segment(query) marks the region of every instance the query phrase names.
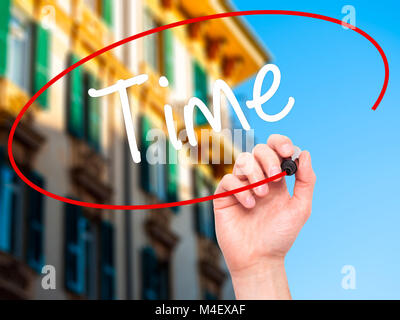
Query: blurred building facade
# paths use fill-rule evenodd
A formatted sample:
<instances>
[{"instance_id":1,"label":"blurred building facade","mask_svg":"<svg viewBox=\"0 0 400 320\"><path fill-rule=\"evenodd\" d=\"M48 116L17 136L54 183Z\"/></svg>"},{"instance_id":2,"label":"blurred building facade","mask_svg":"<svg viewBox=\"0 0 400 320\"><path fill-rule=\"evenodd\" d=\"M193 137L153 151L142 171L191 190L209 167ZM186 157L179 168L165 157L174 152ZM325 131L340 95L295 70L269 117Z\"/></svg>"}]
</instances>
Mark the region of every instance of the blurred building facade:
<instances>
[{"instance_id":1,"label":"blurred building facade","mask_svg":"<svg viewBox=\"0 0 400 320\"><path fill-rule=\"evenodd\" d=\"M55 76L72 64L113 42L158 26L189 18L233 10L222 0L191 1L176 0L1 0L0 6L0 298L35 299L221 299L234 297L231 283L215 238L212 203L149 211L112 211L92 209L69 205L43 196L25 185L10 167L6 149L8 134L16 115L29 98ZM231 18L198 23L167 30L121 46L86 63L58 81L40 96L24 116L15 134L13 152L17 164L26 177L36 184L55 194L86 202L116 204L144 204L176 201L212 194L219 179L232 169L230 164L206 164L196 165L183 161L172 161L181 158L167 140L165 149L158 149L168 160L167 164L149 164L143 156L151 147L147 134L152 127L167 132L163 108L165 103L172 104L178 130L184 129L182 109L188 99L195 96L209 103L212 81L222 78L233 87L251 76L268 60L268 55L241 20ZM143 73L149 74L149 82L130 88L128 92L137 139L144 161L135 165L130 154L119 96L115 94L101 98L88 98L88 88L102 88ZM56 290L44 290L41 285L43 265L55 266L56 273ZM223 129L231 126L228 108L225 100L222 109ZM208 127L204 116L199 111L195 115L196 130ZM235 155L232 142L221 139L223 151ZM161 88L157 80L164 74L170 82L168 88ZM214 150L211 146L208 152L200 151L197 156L211 158Z\"/></svg>"}]
</instances>

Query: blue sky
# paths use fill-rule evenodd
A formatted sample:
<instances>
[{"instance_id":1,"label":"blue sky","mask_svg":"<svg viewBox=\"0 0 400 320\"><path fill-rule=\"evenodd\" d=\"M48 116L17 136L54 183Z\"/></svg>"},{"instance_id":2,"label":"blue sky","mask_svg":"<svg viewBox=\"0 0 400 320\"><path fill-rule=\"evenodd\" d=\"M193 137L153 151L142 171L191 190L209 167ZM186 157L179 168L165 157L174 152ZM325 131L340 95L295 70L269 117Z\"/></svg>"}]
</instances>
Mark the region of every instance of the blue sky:
<instances>
[{"instance_id":1,"label":"blue sky","mask_svg":"<svg viewBox=\"0 0 400 320\"><path fill-rule=\"evenodd\" d=\"M274 124L263 122L253 110L247 110L247 116L255 132L257 142L264 142L271 133L279 133L289 136L295 144L310 151L318 180L316 186L312 216L303 229L287 258L287 271L292 294L295 299L400 299L400 207L399 186L400 170L398 162L400 158L400 92L399 70L400 66L400 25L398 21L399 2L393 1L263 1L233 0L238 10L271 9L306 11L342 19L341 9L345 5L353 5L356 10L356 25L376 39L387 55L390 68L390 77L388 91L377 111L371 110L383 84L384 72L383 63L375 47L359 34L331 23L307 18L280 16L257 16L245 17L273 55L273 63L278 65L282 73L281 85L276 95L263 108L270 113L278 112L287 102L289 95L297 99L294 108L286 118ZM356 270L356 290L344 290L341 286L341 268L345 265L353 265ZM253 80L236 88L237 95L250 98Z\"/></svg>"}]
</instances>

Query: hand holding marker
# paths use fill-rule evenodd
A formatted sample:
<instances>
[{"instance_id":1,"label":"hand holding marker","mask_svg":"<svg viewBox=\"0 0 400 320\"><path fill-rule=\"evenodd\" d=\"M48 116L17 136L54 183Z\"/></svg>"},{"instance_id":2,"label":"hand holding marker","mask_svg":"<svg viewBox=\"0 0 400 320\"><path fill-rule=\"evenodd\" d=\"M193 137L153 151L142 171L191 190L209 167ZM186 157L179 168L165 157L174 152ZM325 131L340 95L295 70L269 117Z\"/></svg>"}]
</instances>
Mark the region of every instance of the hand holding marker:
<instances>
[{"instance_id":1,"label":"hand holding marker","mask_svg":"<svg viewBox=\"0 0 400 320\"><path fill-rule=\"evenodd\" d=\"M227 266L232 277L233 285L237 299L291 299L285 269L285 256L292 246L299 233L311 214L313 193L316 177L312 167L310 153L294 146L289 138L275 133L269 137L266 144L257 144L251 153L243 153L237 157L232 173L224 176L217 188L216 193L233 190L269 178L279 175L279 178L252 189L214 200L215 225L218 243L223 253ZM296 180L291 193L283 176L296 174Z\"/></svg>"}]
</instances>

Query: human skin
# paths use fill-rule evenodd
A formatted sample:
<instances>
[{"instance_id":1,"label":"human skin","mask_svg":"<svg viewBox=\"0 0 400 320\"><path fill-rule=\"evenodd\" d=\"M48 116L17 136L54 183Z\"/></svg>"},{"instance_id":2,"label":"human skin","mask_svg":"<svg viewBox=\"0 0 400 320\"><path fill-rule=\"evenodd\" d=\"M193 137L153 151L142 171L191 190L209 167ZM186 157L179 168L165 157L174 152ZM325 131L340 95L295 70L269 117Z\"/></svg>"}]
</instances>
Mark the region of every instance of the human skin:
<instances>
[{"instance_id":1,"label":"human skin","mask_svg":"<svg viewBox=\"0 0 400 320\"><path fill-rule=\"evenodd\" d=\"M236 299L291 299L284 263L286 254L293 244L301 229L311 214L313 193L316 177L311 164L311 158L309 152L303 151L298 159L295 186L291 197L284 177L251 190L247 190L230 196L214 200L214 208L217 239L225 259L232 278ZM275 175L281 172L280 164L283 158L291 157L295 151L290 139L281 135L270 135L267 144L258 144L251 153L243 153L238 156L234 166L233 173L224 176L217 188L216 194L245 186Z\"/></svg>"}]
</instances>

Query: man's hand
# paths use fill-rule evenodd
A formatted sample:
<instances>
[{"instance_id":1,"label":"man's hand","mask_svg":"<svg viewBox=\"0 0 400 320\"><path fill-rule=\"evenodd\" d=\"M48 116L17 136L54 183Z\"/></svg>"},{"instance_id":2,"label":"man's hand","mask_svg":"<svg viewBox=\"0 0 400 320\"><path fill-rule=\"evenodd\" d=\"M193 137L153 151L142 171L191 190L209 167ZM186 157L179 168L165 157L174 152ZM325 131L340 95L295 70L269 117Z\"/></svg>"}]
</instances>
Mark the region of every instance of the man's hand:
<instances>
[{"instance_id":1,"label":"man's hand","mask_svg":"<svg viewBox=\"0 0 400 320\"><path fill-rule=\"evenodd\" d=\"M284 267L284 258L294 242L299 232L309 217L311 212L313 191L316 178L312 168L310 154L304 150L299 158L293 197L289 194L284 177L252 190L247 190L227 197L214 200L214 208L217 238L232 277L237 298L259 299L270 298L290 299L290 294L287 283ZM267 144L256 145L252 153L242 153L237 159L232 174L224 176L215 193L233 190L281 173L280 165L283 158L290 158L294 152L293 145L289 138L279 135L271 135Z\"/></svg>"}]
</instances>

